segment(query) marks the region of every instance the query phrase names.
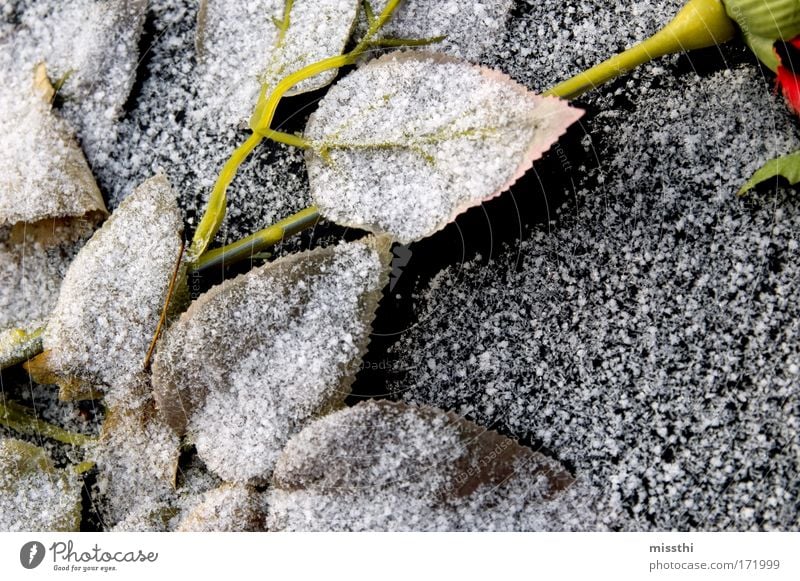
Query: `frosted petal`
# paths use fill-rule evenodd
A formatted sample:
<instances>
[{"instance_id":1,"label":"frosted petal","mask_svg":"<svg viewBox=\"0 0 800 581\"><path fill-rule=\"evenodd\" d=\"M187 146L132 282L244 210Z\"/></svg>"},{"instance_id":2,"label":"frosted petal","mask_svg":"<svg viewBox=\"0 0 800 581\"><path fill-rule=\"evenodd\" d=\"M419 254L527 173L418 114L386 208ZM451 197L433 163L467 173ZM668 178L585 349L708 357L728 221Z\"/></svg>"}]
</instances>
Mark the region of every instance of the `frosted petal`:
<instances>
[{"instance_id":1,"label":"frosted petal","mask_svg":"<svg viewBox=\"0 0 800 581\"><path fill-rule=\"evenodd\" d=\"M506 512L545 512L549 503L573 483L571 476L556 462L499 434L489 431L456 415L430 408L383 401L365 403L330 415L312 424L290 440L276 466L273 478L274 490L270 496L270 529L373 530L488 529L509 527Z\"/></svg>"},{"instance_id":2,"label":"frosted petal","mask_svg":"<svg viewBox=\"0 0 800 581\"><path fill-rule=\"evenodd\" d=\"M3 161L3 170L0 174L0 226L11 226L21 223L35 224L49 219L88 218L91 222L104 217L107 213L102 196L70 126L53 111L49 103L33 91L33 71L31 71L29 90L19 88L13 94L7 87L0 92L0 157Z\"/></svg>"},{"instance_id":3,"label":"frosted petal","mask_svg":"<svg viewBox=\"0 0 800 581\"><path fill-rule=\"evenodd\" d=\"M114 213L79 252L66 274L57 304L45 330L43 356L50 371L66 382L77 380L105 392L108 404L135 407L146 401L149 390L143 372L143 363L158 322L181 245L182 217L176 205L174 192L164 176L157 176L142 184Z\"/></svg>"},{"instance_id":4,"label":"frosted petal","mask_svg":"<svg viewBox=\"0 0 800 581\"><path fill-rule=\"evenodd\" d=\"M269 477L277 457L290 435L300 430L309 419L339 406L344 401L366 347L377 304L388 276L389 242L386 238L372 238L289 256L220 285L199 298L164 335L153 363L153 388L161 413L180 434L187 429L207 467L226 480L236 482L260 481Z\"/></svg>"},{"instance_id":5,"label":"frosted petal","mask_svg":"<svg viewBox=\"0 0 800 581\"><path fill-rule=\"evenodd\" d=\"M111 412L104 423L100 440L91 451L91 457L95 460L98 473L94 502L106 525L111 526L137 515L141 528L144 521L156 522L160 516L159 507L167 506L173 500L180 441L171 429L163 422L150 401L135 412L124 410Z\"/></svg>"},{"instance_id":6,"label":"frosted petal","mask_svg":"<svg viewBox=\"0 0 800 581\"><path fill-rule=\"evenodd\" d=\"M148 4L147 0L75 0L68 2L46 1L27 3L17 16L19 21L12 34L0 39L0 70L5 81L24 75L38 63L45 62L52 79L63 79L61 111L78 132L83 147L93 165L106 163L120 116L136 79L136 70L139 59L139 44ZM0 102L6 103L3 90L0 86Z\"/></svg>"},{"instance_id":7,"label":"frosted petal","mask_svg":"<svg viewBox=\"0 0 800 581\"><path fill-rule=\"evenodd\" d=\"M187 509L176 530L183 532L243 532L263 530L264 526L264 508L261 494L251 487L240 485L225 484L220 487L200 495L196 502Z\"/></svg>"},{"instance_id":8,"label":"frosted petal","mask_svg":"<svg viewBox=\"0 0 800 581\"><path fill-rule=\"evenodd\" d=\"M44 450L26 442L12 439L2 439L0 443L0 530L7 532L32 531L77 531L80 525L81 513L81 481L77 475L55 468L51 459Z\"/></svg>"}]
</instances>

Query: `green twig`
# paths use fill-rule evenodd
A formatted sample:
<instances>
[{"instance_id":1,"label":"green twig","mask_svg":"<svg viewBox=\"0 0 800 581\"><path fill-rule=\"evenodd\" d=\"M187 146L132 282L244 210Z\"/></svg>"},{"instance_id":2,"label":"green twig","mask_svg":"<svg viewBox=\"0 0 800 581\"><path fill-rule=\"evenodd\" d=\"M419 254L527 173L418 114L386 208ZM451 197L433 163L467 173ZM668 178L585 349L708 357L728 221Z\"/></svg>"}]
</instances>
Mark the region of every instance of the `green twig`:
<instances>
[{"instance_id":1,"label":"green twig","mask_svg":"<svg viewBox=\"0 0 800 581\"><path fill-rule=\"evenodd\" d=\"M263 137L270 140L303 149L307 149L311 147L311 143L302 136L273 130L271 129L259 129L254 131L254 132Z\"/></svg>"},{"instance_id":2,"label":"green twig","mask_svg":"<svg viewBox=\"0 0 800 581\"><path fill-rule=\"evenodd\" d=\"M209 251L200 257L193 267L195 271L206 270L213 267L222 266L253 257L265 249L273 246L288 237L314 226L318 221L320 217L317 207L311 206L265 229L229 245Z\"/></svg>"},{"instance_id":3,"label":"green twig","mask_svg":"<svg viewBox=\"0 0 800 581\"><path fill-rule=\"evenodd\" d=\"M40 353L43 349L43 335L44 327L39 327L29 333L23 329L10 329L0 334L0 369L4 369L25 361Z\"/></svg>"},{"instance_id":4,"label":"green twig","mask_svg":"<svg viewBox=\"0 0 800 581\"><path fill-rule=\"evenodd\" d=\"M368 26L371 26L375 19L375 14L372 6L369 0L364 0L363 5L364 11Z\"/></svg>"},{"instance_id":5,"label":"green twig","mask_svg":"<svg viewBox=\"0 0 800 581\"><path fill-rule=\"evenodd\" d=\"M437 36L435 37L417 39L407 38L389 38L373 40L369 43L370 47L377 48L415 47L426 46L441 42L447 38L447 36Z\"/></svg>"},{"instance_id":6,"label":"green twig","mask_svg":"<svg viewBox=\"0 0 800 581\"><path fill-rule=\"evenodd\" d=\"M81 475L93 469L97 464L93 461L89 460L90 461L84 461L78 464L73 466L73 470L74 470L76 474Z\"/></svg>"},{"instance_id":7,"label":"green twig","mask_svg":"<svg viewBox=\"0 0 800 581\"><path fill-rule=\"evenodd\" d=\"M208 204L195 232L192 243L187 252L187 260L194 263L206 249L218 231L225 217L227 201L227 189L235 176L240 165L261 142L264 138L254 133L240 146L234 152L225 164L219 175L209 198Z\"/></svg>"},{"instance_id":8,"label":"green twig","mask_svg":"<svg viewBox=\"0 0 800 581\"><path fill-rule=\"evenodd\" d=\"M272 132L271 126L278 104L288 91L300 82L330 70L335 70L356 62L361 55L369 48L369 44L394 13L401 0L390 0L379 16L371 23L367 32L353 50L346 54L328 58L305 67L285 78L267 95L268 86L263 85L251 122L251 129L253 133L242 145L237 148L222 169L209 197L208 205L199 223L191 244L187 252L188 263L196 263L204 253L220 228L225 216L227 203L227 189L235 176L240 166L267 135L304 144L305 140L280 132Z\"/></svg>"},{"instance_id":9,"label":"green twig","mask_svg":"<svg viewBox=\"0 0 800 581\"><path fill-rule=\"evenodd\" d=\"M282 19L273 18L273 22L274 22L279 31L279 36L276 45L281 46L285 40L288 31L291 25L290 16L294 0L286 0Z\"/></svg>"},{"instance_id":10,"label":"green twig","mask_svg":"<svg viewBox=\"0 0 800 581\"><path fill-rule=\"evenodd\" d=\"M671 22L651 37L639 44L561 83L544 94L568 99L572 99L634 69L640 65L662 56L712 46L726 42L735 36L736 30L734 23L728 16L721 0L689 0Z\"/></svg>"}]
</instances>

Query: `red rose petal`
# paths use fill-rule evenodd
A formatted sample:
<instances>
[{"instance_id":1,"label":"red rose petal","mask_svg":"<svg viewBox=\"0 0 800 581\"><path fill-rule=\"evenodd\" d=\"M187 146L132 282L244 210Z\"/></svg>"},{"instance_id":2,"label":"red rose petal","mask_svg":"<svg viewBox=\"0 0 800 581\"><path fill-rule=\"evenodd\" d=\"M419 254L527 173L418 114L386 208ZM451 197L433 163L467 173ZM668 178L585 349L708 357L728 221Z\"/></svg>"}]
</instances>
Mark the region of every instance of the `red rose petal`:
<instances>
[{"instance_id":1,"label":"red rose petal","mask_svg":"<svg viewBox=\"0 0 800 581\"><path fill-rule=\"evenodd\" d=\"M777 72L777 81L790 107L796 114L800 115L800 75L796 75L788 68L780 66Z\"/></svg>"}]
</instances>

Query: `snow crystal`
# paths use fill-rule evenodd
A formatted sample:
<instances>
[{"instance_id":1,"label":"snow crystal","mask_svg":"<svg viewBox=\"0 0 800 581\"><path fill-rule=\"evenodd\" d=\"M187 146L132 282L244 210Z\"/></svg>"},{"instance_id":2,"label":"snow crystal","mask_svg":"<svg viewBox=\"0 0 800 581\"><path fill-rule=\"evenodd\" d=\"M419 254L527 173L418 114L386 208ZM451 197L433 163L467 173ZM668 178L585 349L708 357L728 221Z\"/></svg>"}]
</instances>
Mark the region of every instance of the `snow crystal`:
<instances>
[{"instance_id":1,"label":"snow crystal","mask_svg":"<svg viewBox=\"0 0 800 581\"><path fill-rule=\"evenodd\" d=\"M571 201L547 227L538 229L489 265L476 261L446 269L421 297L419 324L391 349L407 376L391 385L405 401L440 406L553 449L595 492L603 525L614 528L736 530L795 527L798 520L800 402L794 370L800 361L797 306L799 209L796 195L781 189L739 200L736 190L764 161L800 147L797 125L754 67L749 65L704 75L661 76L657 87L637 85L625 94L625 109L607 108L586 123L585 157L597 161L574 169L570 176L577 189L562 185Z\"/></svg>"},{"instance_id":2,"label":"snow crystal","mask_svg":"<svg viewBox=\"0 0 800 581\"><path fill-rule=\"evenodd\" d=\"M138 406L146 394L146 383L143 377L143 362L159 320L180 247L182 224L171 187L163 176L157 176L143 184L114 213L79 252L66 274L57 303L43 337L49 369L66 380L78 380L104 391L110 405Z\"/></svg>"},{"instance_id":3,"label":"snow crystal","mask_svg":"<svg viewBox=\"0 0 800 581\"><path fill-rule=\"evenodd\" d=\"M153 366L153 385L160 411L180 433L187 426L199 454L211 470L227 480L237 482L256 481L268 478L280 449L291 434L299 430L309 419L341 404L347 394L367 342L375 310L388 275L389 243L385 238L370 239L292 255L224 283L199 298L164 335L158 347Z\"/></svg>"},{"instance_id":4,"label":"snow crystal","mask_svg":"<svg viewBox=\"0 0 800 581\"><path fill-rule=\"evenodd\" d=\"M444 226L462 211L504 191L521 176L582 113L554 98L539 98L501 74L423 52L407 52L373 61L344 78L331 89L310 119L305 135L314 144L307 157L312 194L322 214L336 223L389 233L403 244L428 236Z\"/></svg>"},{"instance_id":5,"label":"snow crystal","mask_svg":"<svg viewBox=\"0 0 800 581\"><path fill-rule=\"evenodd\" d=\"M252 488L240 485L225 484L200 496L192 506L187 509L186 513L178 525L177 530L183 532L243 532L264 530L264 506L261 494Z\"/></svg>"},{"instance_id":6,"label":"snow crystal","mask_svg":"<svg viewBox=\"0 0 800 581\"><path fill-rule=\"evenodd\" d=\"M477 62L498 43L501 38L514 0L485 0L467 3L456 0L404 0L394 12L391 19L377 38L400 39L429 39L446 36L442 41L429 45L430 50L442 51L472 62ZM371 3L376 17L386 6L389 0L375 0ZM366 19L362 16L360 26L362 33L366 31Z\"/></svg>"},{"instance_id":7,"label":"snow crystal","mask_svg":"<svg viewBox=\"0 0 800 581\"><path fill-rule=\"evenodd\" d=\"M574 481L557 463L513 441L455 416L434 409L387 402L368 402L330 415L313 423L289 441L276 467L269 499L269 525L271 530L466 530L563 528L563 515L571 511L558 500ZM561 521L556 515L554 504L559 506Z\"/></svg>"},{"instance_id":8,"label":"snow crystal","mask_svg":"<svg viewBox=\"0 0 800 581\"><path fill-rule=\"evenodd\" d=\"M79 476L55 468L52 461L42 449L25 442L3 438L0 442L0 531L9 532L36 531L77 531L80 525L81 507L81 485Z\"/></svg>"},{"instance_id":9,"label":"snow crystal","mask_svg":"<svg viewBox=\"0 0 800 581\"><path fill-rule=\"evenodd\" d=\"M232 3L215 0L204 0L201 6L197 34L197 45L201 72L200 94L205 103L202 116L210 121L215 119L225 125L237 125L250 118L262 85L273 88L284 78L310 64L341 53L351 33L358 9L359 0L295 0L290 15L290 26L283 36L274 20L283 21L285 0L262 0ZM289 94L297 94L323 87L336 77L335 69L304 81L295 87Z\"/></svg>"}]
</instances>

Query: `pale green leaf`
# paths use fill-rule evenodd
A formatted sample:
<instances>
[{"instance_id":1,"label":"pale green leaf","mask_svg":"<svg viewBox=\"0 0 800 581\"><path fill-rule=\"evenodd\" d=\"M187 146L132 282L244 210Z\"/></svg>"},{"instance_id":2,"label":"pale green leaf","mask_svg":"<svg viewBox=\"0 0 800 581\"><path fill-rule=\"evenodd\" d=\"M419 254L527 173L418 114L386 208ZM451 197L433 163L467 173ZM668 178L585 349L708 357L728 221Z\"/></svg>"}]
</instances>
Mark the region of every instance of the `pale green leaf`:
<instances>
[{"instance_id":1,"label":"pale green leaf","mask_svg":"<svg viewBox=\"0 0 800 581\"><path fill-rule=\"evenodd\" d=\"M754 173L752 177L743 185L737 194L742 195L758 185L769 180L777 180L777 178L783 178L787 180L790 185L796 185L800 180L800 150L791 154L770 160Z\"/></svg>"}]
</instances>

